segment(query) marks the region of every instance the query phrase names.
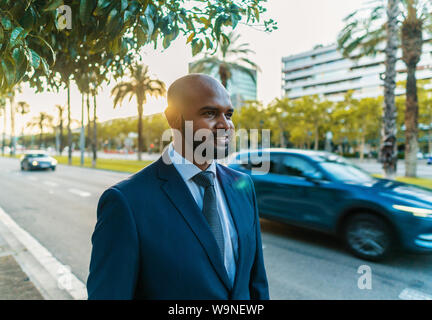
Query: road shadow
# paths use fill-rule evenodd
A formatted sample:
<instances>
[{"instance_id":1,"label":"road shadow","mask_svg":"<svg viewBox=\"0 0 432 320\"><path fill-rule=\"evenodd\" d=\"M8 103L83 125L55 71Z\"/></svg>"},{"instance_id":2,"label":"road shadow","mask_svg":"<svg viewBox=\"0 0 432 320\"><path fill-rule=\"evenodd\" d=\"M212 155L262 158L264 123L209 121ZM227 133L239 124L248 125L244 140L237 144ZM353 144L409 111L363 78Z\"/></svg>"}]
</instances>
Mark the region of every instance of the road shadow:
<instances>
[{"instance_id":1,"label":"road shadow","mask_svg":"<svg viewBox=\"0 0 432 320\"><path fill-rule=\"evenodd\" d=\"M300 242L307 244L314 245L341 252L345 252L343 244L339 241L337 237L317 231L309 229L291 225L278 221L271 220L266 218L260 218L261 231L281 237L288 238L295 241Z\"/></svg>"},{"instance_id":2,"label":"road shadow","mask_svg":"<svg viewBox=\"0 0 432 320\"><path fill-rule=\"evenodd\" d=\"M265 218L260 218L261 231L263 232L288 239L305 244L335 251L335 253L340 253L358 259L350 254L346 249L342 241L335 236L321 232L297 226L290 225L279 221L276 221ZM432 254L422 254L403 251L403 250L398 247L390 258L377 263L384 265L410 270L417 269L423 272L426 270L432 270Z\"/></svg>"}]
</instances>

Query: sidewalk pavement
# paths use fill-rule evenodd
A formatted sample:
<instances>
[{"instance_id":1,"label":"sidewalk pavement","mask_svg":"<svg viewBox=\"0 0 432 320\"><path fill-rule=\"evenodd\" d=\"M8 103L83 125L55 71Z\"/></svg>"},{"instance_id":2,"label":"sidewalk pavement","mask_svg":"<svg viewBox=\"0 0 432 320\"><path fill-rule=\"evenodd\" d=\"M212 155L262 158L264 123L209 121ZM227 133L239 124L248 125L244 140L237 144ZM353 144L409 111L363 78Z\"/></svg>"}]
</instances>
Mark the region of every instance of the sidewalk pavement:
<instances>
[{"instance_id":1,"label":"sidewalk pavement","mask_svg":"<svg viewBox=\"0 0 432 320\"><path fill-rule=\"evenodd\" d=\"M14 257L14 253L0 234L0 300L43 300L44 298L18 264Z\"/></svg>"}]
</instances>

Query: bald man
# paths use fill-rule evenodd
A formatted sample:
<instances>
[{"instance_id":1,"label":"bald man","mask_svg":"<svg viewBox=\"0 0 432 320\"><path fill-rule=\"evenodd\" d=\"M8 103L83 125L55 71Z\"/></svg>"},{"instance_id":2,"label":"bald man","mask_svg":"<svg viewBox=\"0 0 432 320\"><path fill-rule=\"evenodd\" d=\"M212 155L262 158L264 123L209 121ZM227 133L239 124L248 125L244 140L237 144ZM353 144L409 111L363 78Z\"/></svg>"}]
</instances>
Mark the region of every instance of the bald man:
<instances>
[{"instance_id":1,"label":"bald man","mask_svg":"<svg viewBox=\"0 0 432 320\"><path fill-rule=\"evenodd\" d=\"M159 159L131 177L107 189L100 198L97 211L97 222L92 238L93 245L87 286L89 299L269 299L268 285L263 259L259 219L253 182L248 176L218 164L215 160L226 156L234 127L231 119L233 110L228 93L218 80L202 74L191 74L176 80L168 90L168 106L165 112L168 122L174 133L174 139Z\"/></svg>"}]
</instances>

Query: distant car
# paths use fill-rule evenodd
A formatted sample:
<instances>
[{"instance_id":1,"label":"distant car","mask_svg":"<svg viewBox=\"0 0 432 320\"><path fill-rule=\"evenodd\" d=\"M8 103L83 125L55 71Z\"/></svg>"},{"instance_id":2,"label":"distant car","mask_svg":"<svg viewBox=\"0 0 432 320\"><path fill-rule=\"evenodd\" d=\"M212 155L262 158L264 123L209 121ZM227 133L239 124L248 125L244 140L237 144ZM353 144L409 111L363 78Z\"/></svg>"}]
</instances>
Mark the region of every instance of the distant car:
<instances>
[{"instance_id":1,"label":"distant car","mask_svg":"<svg viewBox=\"0 0 432 320\"><path fill-rule=\"evenodd\" d=\"M419 152L417 152L417 159L420 160L424 159L424 157L423 153Z\"/></svg>"},{"instance_id":2,"label":"distant car","mask_svg":"<svg viewBox=\"0 0 432 320\"><path fill-rule=\"evenodd\" d=\"M339 236L354 255L367 260L375 261L382 260L398 247L414 252L432 253L432 190L391 180L376 178L338 155L326 152L291 149L265 149L237 153L228 160L228 166L236 170L249 174L254 182L260 216L311 229Z\"/></svg>"},{"instance_id":3,"label":"distant car","mask_svg":"<svg viewBox=\"0 0 432 320\"><path fill-rule=\"evenodd\" d=\"M34 151L30 151L26 153L22 156L20 160L20 164L21 170L27 170L46 169L50 169L54 171L56 168L57 160L48 155L45 151L35 150Z\"/></svg>"},{"instance_id":4,"label":"distant car","mask_svg":"<svg viewBox=\"0 0 432 320\"><path fill-rule=\"evenodd\" d=\"M427 163L429 165L431 165L432 163L432 156L430 156L429 158L428 156Z\"/></svg>"}]
</instances>

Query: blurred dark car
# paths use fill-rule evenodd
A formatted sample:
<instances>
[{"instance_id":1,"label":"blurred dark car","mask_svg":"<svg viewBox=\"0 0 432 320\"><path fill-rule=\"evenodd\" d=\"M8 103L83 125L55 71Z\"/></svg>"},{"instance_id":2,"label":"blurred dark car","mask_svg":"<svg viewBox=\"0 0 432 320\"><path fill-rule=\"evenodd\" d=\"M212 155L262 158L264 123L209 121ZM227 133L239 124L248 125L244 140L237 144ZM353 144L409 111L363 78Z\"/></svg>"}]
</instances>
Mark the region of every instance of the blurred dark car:
<instances>
[{"instance_id":1,"label":"blurred dark car","mask_svg":"<svg viewBox=\"0 0 432 320\"><path fill-rule=\"evenodd\" d=\"M428 156L427 163L429 165L431 165L432 163L432 156L430 156L429 158Z\"/></svg>"},{"instance_id":2,"label":"blurred dark car","mask_svg":"<svg viewBox=\"0 0 432 320\"><path fill-rule=\"evenodd\" d=\"M46 169L50 169L54 171L56 168L57 160L48 155L45 151L35 150L34 151L30 151L24 154L20 159L20 164L21 170L27 170Z\"/></svg>"},{"instance_id":3,"label":"blurred dark car","mask_svg":"<svg viewBox=\"0 0 432 320\"><path fill-rule=\"evenodd\" d=\"M327 152L292 149L264 149L233 154L228 163L231 168L249 174L254 182L260 216L332 234L341 238L352 253L361 258L374 261L382 260L397 248L401 248L414 252L432 253L432 190L391 180L375 178L368 173L339 156Z\"/></svg>"}]
</instances>

